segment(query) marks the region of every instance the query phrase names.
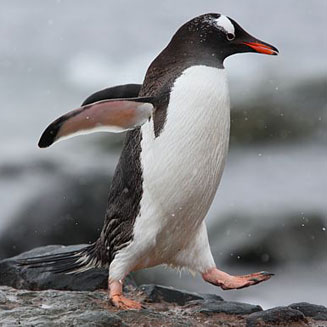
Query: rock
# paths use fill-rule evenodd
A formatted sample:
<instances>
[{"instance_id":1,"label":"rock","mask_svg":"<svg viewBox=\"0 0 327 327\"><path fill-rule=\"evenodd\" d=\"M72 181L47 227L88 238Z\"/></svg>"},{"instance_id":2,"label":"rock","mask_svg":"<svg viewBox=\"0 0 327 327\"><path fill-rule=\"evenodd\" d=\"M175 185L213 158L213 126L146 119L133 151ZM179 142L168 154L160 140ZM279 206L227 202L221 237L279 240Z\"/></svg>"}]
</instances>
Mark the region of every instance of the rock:
<instances>
[{"instance_id":1,"label":"rock","mask_svg":"<svg viewBox=\"0 0 327 327\"><path fill-rule=\"evenodd\" d=\"M205 300L218 301L223 301L223 298L215 294L200 294Z\"/></svg>"},{"instance_id":2,"label":"rock","mask_svg":"<svg viewBox=\"0 0 327 327\"><path fill-rule=\"evenodd\" d=\"M312 213L303 218L303 215L284 215L280 216L276 215L261 220L254 216L237 215L231 216L222 221L211 228L211 232L218 241L212 243L213 253L223 252L222 258L225 264L233 266L238 265L247 265L260 266L264 265L275 266L280 266L284 264L323 261L327 259L326 242L326 234L322 231L326 224L324 216Z\"/></svg>"},{"instance_id":3,"label":"rock","mask_svg":"<svg viewBox=\"0 0 327 327\"><path fill-rule=\"evenodd\" d=\"M0 305L0 321L6 326L81 326L99 326L121 327L169 326L173 327L202 326L197 323L196 317L186 317L181 313L175 313L172 311L161 311L154 308L150 308L138 311L119 311L107 303L106 292L97 291L93 292L75 292L50 290L46 291L30 291L16 290L6 287L0 287L12 301L4 305Z\"/></svg>"},{"instance_id":4,"label":"rock","mask_svg":"<svg viewBox=\"0 0 327 327\"><path fill-rule=\"evenodd\" d=\"M191 301L196 300L203 300L205 298L195 293L192 293L175 289L174 288L151 284L145 284L138 287L147 297L147 301L155 303L159 303L163 301L169 303L175 303L182 306Z\"/></svg>"},{"instance_id":5,"label":"rock","mask_svg":"<svg viewBox=\"0 0 327 327\"><path fill-rule=\"evenodd\" d=\"M208 315L216 314L218 313L222 313L230 315L245 315L260 311L262 311L262 308L258 305L253 305L244 303L228 301L216 301L210 300L212 301L205 301L194 311Z\"/></svg>"},{"instance_id":6,"label":"rock","mask_svg":"<svg viewBox=\"0 0 327 327\"><path fill-rule=\"evenodd\" d=\"M20 177L29 174L41 173L50 174L55 174L59 172L59 167L54 163L50 161L40 160L38 161L18 163L16 162L5 163L0 166L0 178L7 180Z\"/></svg>"},{"instance_id":7,"label":"rock","mask_svg":"<svg viewBox=\"0 0 327 327\"><path fill-rule=\"evenodd\" d=\"M160 303L164 302L169 303L174 303L183 306L189 304L188 306L193 312L202 313L209 315L211 314L222 313L234 315L244 315L263 310L260 306L243 303L223 301L221 297L214 294L198 294L180 290L174 288L151 284L138 286L139 288L146 296L146 302L153 303Z\"/></svg>"},{"instance_id":8,"label":"rock","mask_svg":"<svg viewBox=\"0 0 327 327\"><path fill-rule=\"evenodd\" d=\"M50 327L59 326L102 326L123 327L127 326L115 312L109 311L106 307L106 293L88 292L65 292L53 290L36 292L34 291L19 291L6 287L2 287L2 291L6 293L7 297L13 299L5 304L0 304L0 320L3 326L46 326Z\"/></svg>"},{"instance_id":9,"label":"rock","mask_svg":"<svg viewBox=\"0 0 327 327\"><path fill-rule=\"evenodd\" d=\"M275 307L277 308L270 309L263 311L254 313L249 315L246 320L246 327L257 327L270 326L268 327L277 326L293 327L309 326L307 320L302 312L286 307Z\"/></svg>"},{"instance_id":10,"label":"rock","mask_svg":"<svg viewBox=\"0 0 327 327\"><path fill-rule=\"evenodd\" d=\"M14 257L0 261L0 285L7 285L18 289L41 290L49 289L81 291L90 291L98 289L107 289L108 269L94 269L78 274L56 274L49 272L45 272L41 269L28 269L25 267L18 266L16 260L29 257L73 251L81 248L86 245L65 246L59 245L51 245L49 246L37 248ZM127 277L125 284L126 287L135 285L131 277Z\"/></svg>"},{"instance_id":11,"label":"rock","mask_svg":"<svg viewBox=\"0 0 327 327\"><path fill-rule=\"evenodd\" d=\"M16 255L27 249L49 244L76 244L92 242L96 240L100 233L103 224L106 205L110 182L109 174L103 173L78 174L74 175L62 172L48 173L44 172L37 177L42 178L39 182L41 186L38 192L26 204L25 202L17 214L9 220L12 222L6 226L1 232L0 237L0 258L4 258Z\"/></svg>"},{"instance_id":12,"label":"rock","mask_svg":"<svg viewBox=\"0 0 327 327\"><path fill-rule=\"evenodd\" d=\"M326 127L327 117L325 109L327 101L326 84L326 78L318 78L298 85L285 85L278 90L278 92L266 94L261 92L249 99L242 98L242 102L232 103L233 110L231 112L231 143L239 143L278 142L283 142L302 139L317 134L322 138L326 140L325 125ZM237 97L231 97L234 101Z\"/></svg>"},{"instance_id":13,"label":"rock","mask_svg":"<svg viewBox=\"0 0 327 327\"><path fill-rule=\"evenodd\" d=\"M181 313L174 313L166 309L157 311L154 309L144 309L140 311L122 311L117 314L128 326L143 327L167 326L172 327L180 327L201 326L198 325L193 317L186 316Z\"/></svg>"},{"instance_id":14,"label":"rock","mask_svg":"<svg viewBox=\"0 0 327 327\"><path fill-rule=\"evenodd\" d=\"M301 312L307 317L311 317L315 320L327 321L327 308L321 305L317 305L304 302L299 302L301 303L295 303L288 306L290 308L297 310Z\"/></svg>"},{"instance_id":15,"label":"rock","mask_svg":"<svg viewBox=\"0 0 327 327\"><path fill-rule=\"evenodd\" d=\"M2 291L0 291L0 305L3 304L7 303L8 301L8 300L4 292Z\"/></svg>"}]
</instances>

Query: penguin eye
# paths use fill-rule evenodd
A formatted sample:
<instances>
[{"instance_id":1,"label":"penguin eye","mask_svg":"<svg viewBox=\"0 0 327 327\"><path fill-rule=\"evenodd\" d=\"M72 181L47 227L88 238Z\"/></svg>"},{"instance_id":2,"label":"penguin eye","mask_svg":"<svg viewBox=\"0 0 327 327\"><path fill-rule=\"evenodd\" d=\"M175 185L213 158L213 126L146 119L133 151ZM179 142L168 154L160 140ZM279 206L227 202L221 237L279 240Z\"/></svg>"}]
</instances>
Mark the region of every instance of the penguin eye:
<instances>
[{"instance_id":1,"label":"penguin eye","mask_svg":"<svg viewBox=\"0 0 327 327\"><path fill-rule=\"evenodd\" d=\"M227 35L226 36L228 41L231 41L235 39L235 35L231 33L227 33Z\"/></svg>"}]
</instances>

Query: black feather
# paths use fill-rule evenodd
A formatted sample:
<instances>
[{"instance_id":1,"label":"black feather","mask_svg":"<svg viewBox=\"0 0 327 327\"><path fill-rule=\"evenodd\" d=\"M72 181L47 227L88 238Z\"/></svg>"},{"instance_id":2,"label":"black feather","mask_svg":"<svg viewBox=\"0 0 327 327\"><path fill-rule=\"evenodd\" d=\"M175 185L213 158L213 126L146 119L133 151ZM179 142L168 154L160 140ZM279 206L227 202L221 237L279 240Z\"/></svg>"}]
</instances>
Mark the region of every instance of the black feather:
<instances>
[{"instance_id":1,"label":"black feather","mask_svg":"<svg viewBox=\"0 0 327 327\"><path fill-rule=\"evenodd\" d=\"M17 260L16 262L18 266L24 266L31 269L40 268L45 271L56 273L78 273L80 269L89 269L97 267L102 265L96 254L96 243L94 243L79 250L48 255L33 257L22 259ZM93 261L91 266L91 261Z\"/></svg>"},{"instance_id":2,"label":"black feather","mask_svg":"<svg viewBox=\"0 0 327 327\"><path fill-rule=\"evenodd\" d=\"M82 106L83 106L96 102L111 99L127 98L131 98L138 97L140 90L142 86L141 84L127 84L123 85L120 85L104 89L96 92L88 97L82 104Z\"/></svg>"}]
</instances>

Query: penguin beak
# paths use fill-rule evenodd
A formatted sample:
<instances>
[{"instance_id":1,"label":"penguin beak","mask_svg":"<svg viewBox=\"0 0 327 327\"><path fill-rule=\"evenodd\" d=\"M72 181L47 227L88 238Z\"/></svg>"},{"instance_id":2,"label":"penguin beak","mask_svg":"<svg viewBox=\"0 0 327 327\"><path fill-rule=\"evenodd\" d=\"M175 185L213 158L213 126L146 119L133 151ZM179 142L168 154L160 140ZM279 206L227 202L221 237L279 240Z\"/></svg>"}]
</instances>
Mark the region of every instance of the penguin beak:
<instances>
[{"instance_id":1,"label":"penguin beak","mask_svg":"<svg viewBox=\"0 0 327 327\"><path fill-rule=\"evenodd\" d=\"M254 41L248 42L241 42L245 45L253 49L255 52L270 55L278 55L279 52L277 48L269 44L255 39Z\"/></svg>"},{"instance_id":2,"label":"penguin beak","mask_svg":"<svg viewBox=\"0 0 327 327\"><path fill-rule=\"evenodd\" d=\"M279 52L277 48L269 44L258 39L251 35L243 29L240 25L230 18L229 18L232 22L235 28L235 35L238 35L237 36L234 41L231 42L235 45L234 49L234 53L251 52L260 53L270 55L278 55Z\"/></svg>"}]
</instances>

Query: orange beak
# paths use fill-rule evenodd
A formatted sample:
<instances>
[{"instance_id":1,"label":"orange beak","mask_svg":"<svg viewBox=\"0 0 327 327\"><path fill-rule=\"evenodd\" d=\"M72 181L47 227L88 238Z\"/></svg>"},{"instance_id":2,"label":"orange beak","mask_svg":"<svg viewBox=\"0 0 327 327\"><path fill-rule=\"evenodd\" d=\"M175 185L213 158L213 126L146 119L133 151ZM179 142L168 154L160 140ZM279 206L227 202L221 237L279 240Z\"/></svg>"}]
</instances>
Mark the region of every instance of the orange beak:
<instances>
[{"instance_id":1,"label":"orange beak","mask_svg":"<svg viewBox=\"0 0 327 327\"><path fill-rule=\"evenodd\" d=\"M244 42L242 43L250 47L254 50L259 53L271 55L277 55L278 53L278 49L270 45L258 42Z\"/></svg>"}]
</instances>

